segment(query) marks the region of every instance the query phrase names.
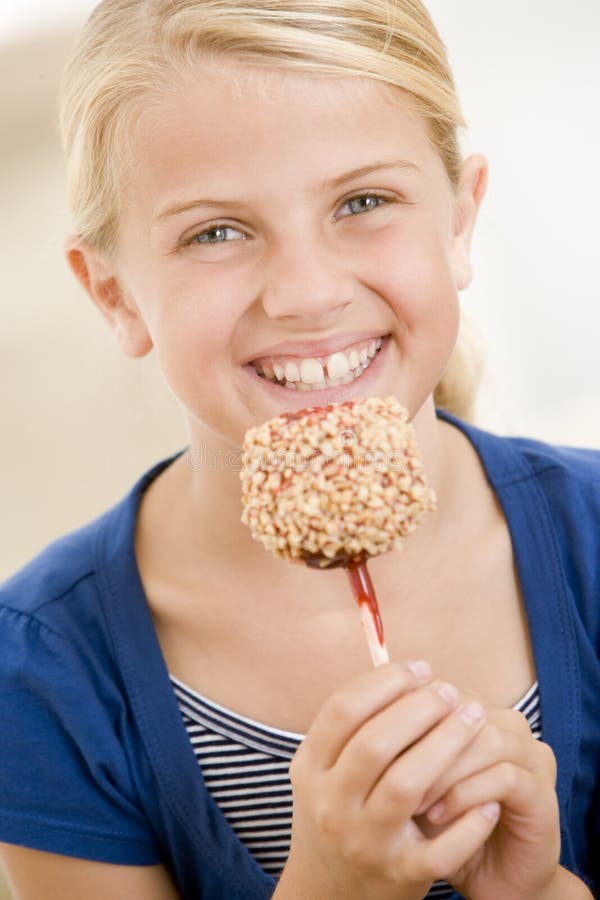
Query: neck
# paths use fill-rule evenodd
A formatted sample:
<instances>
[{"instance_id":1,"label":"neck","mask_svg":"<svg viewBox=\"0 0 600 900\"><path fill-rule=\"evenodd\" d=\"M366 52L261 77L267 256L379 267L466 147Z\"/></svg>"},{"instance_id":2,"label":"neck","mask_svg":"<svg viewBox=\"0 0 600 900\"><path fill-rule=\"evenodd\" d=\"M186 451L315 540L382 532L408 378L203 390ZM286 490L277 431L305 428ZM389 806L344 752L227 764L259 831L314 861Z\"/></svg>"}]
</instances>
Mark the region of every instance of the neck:
<instances>
[{"instance_id":1,"label":"neck","mask_svg":"<svg viewBox=\"0 0 600 900\"><path fill-rule=\"evenodd\" d=\"M322 593L329 593L327 584L337 573L313 573L300 566L284 564L269 553L252 538L248 529L241 521L240 450L223 441L207 430L201 432L195 428L190 441L190 449L161 476L148 491L143 503L140 531L144 520L160 522L160 549L154 544L154 551L172 562L171 571L176 571L182 584L192 585L200 583L208 559L213 571L231 572L233 564L249 583L266 586L277 584L290 593L305 587L309 578L316 603ZM462 502L455 466L457 432L437 419L431 401L419 411L413 421L427 476L438 497L437 511L424 517L417 531L407 539L402 554L390 554L373 562L380 571L390 568L412 570L421 558L428 556L447 530L447 525L456 522L456 501Z\"/></svg>"}]
</instances>

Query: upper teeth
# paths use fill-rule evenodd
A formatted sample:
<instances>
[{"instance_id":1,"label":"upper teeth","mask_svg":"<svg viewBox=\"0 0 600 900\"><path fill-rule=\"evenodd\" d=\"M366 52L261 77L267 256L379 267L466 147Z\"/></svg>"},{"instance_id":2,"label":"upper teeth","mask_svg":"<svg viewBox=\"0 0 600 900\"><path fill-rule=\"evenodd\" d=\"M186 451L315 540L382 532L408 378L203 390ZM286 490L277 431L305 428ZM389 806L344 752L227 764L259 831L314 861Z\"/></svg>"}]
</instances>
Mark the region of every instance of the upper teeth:
<instances>
[{"instance_id":1,"label":"upper teeth","mask_svg":"<svg viewBox=\"0 0 600 900\"><path fill-rule=\"evenodd\" d=\"M307 384L312 384L319 383L324 380L324 373L322 364L318 359L310 358L302 359L299 376L302 381ZM296 379L288 379L291 380L298 380ZM286 367L286 374L287 372L287 365Z\"/></svg>"},{"instance_id":2,"label":"upper teeth","mask_svg":"<svg viewBox=\"0 0 600 900\"><path fill-rule=\"evenodd\" d=\"M338 351L330 356L327 362L327 370L329 377L335 379L343 377L349 373L351 368L350 358L342 351Z\"/></svg>"},{"instance_id":3,"label":"upper teeth","mask_svg":"<svg viewBox=\"0 0 600 900\"><path fill-rule=\"evenodd\" d=\"M332 383L344 383L358 376L370 363L382 345L382 337L361 345L357 345L344 351L337 351L325 358L299 358L287 359L280 357L258 365L257 370L267 378L285 383L289 386L299 388L304 386L319 387L332 386Z\"/></svg>"}]
</instances>

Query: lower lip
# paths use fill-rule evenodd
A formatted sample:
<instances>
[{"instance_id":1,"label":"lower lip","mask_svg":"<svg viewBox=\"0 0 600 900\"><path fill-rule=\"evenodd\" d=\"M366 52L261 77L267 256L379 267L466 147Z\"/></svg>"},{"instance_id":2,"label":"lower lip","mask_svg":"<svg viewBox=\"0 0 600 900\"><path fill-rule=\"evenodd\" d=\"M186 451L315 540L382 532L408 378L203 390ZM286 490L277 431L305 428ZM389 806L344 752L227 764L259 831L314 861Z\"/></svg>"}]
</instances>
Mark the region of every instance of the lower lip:
<instances>
[{"instance_id":1,"label":"lower lip","mask_svg":"<svg viewBox=\"0 0 600 900\"><path fill-rule=\"evenodd\" d=\"M279 401L285 400L286 405L299 409L314 406L322 406L332 402L341 402L352 399L359 395L363 395L366 389L371 389L384 363L383 359L390 337L384 337L381 348L368 366L360 376L347 384L315 390L302 391L288 388L259 375L251 364L243 367L250 377L264 388L271 396Z\"/></svg>"}]
</instances>

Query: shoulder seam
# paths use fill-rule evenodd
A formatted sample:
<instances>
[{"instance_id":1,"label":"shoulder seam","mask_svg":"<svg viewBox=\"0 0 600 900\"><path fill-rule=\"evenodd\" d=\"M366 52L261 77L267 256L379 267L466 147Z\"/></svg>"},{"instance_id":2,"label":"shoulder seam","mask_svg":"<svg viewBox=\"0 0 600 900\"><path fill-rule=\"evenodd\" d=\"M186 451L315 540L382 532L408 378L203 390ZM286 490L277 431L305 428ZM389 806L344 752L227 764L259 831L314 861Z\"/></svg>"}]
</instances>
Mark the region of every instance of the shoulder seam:
<instances>
[{"instance_id":1,"label":"shoulder seam","mask_svg":"<svg viewBox=\"0 0 600 900\"><path fill-rule=\"evenodd\" d=\"M64 640L63 636L49 625L30 612L26 612L22 610L16 609L8 604L2 603L0 606L0 612L4 610L12 614L28 620L30 622L35 624L42 629L60 640Z\"/></svg>"},{"instance_id":2,"label":"shoulder seam","mask_svg":"<svg viewBox=\"0 0 600 900\"><path fill-rule=\"evenodd\" d=\"M527 458L526 454L520 454L523 462L530 470L526 473L521 473L517 475L509 475L504 479L500 478L495 481L497 488L508 487L523 482L537 479L546 473L553 470L560 470L561 466L556 462L549 463L539 470L535 470L532 465L531 461Z\"/></svg>"},{"instance_id":3,"label":"shoulder seam","mask_svg":"<svg viewBox=\"0 0 600 900\"><path fill-rule=\"evenodd\" d=\"M51 603L58 601L69 593L82 581L94 573L94 569L90 569L75 580L64 590L46 599L42 602L31 612L15 608L8 603L0 600L0 607L34 622L47 631L58 637L62 637L61 633L56 631L47 623L38 617L39 612Z\"/></svg>"}]
</instances>

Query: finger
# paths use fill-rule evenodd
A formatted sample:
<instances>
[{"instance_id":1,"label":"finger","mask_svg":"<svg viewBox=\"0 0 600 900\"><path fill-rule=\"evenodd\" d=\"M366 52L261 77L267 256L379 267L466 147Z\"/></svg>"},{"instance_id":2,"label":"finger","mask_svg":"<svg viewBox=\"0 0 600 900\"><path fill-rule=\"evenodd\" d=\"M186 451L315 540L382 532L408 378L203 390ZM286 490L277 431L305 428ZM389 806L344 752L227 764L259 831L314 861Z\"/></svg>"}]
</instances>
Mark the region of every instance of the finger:
<instances>
[{"instance_id":1,"label":"finger","mask_svg":"<svg viewBox=\"0 0 600 900\"><path fill-rule=\"evenodd\" d=\"M429 786L441 778L445 770L453 764L485 724L485 710L479 703L473 702L458 707L418 741L414 743L390 765L376 784L367 799L366 807L374 823L383 828L392 827L399 818L413 816Z\"/></svg>"},{"instance_id":2,"label":"finger","mask_svg":"<svg viewBox=\"0 0 600 900\"><path fill-rule=\"evenodd\" d=\"M316 717L302 746L303 755L310 753L312 766L325 770L334 765L344 747L361 726L406 694L431 680L432 676L431 667L423 661L403 663L389 663L368 671L334 694L324 705Z\"/></svg>"},{"instance_id":3,"label":"finger","mask_svg":"<svg viewBox=\"0 0 600 900\"><path fill-rule=\"evenodd\" d=\"M532 823L537 819L540 823L541 830L546 829L548 822L553 822L552 813L556 804L553 784L546 779L512 764L504 762L478 773L454 786L443 798L427 811L427 819L437 825L442 825L462 815L469 809L493 800L501 803L504 810L519 816L531 835Z\"/></svg>"},{"instance_id":4,"label":"finger","mask_svg":"<svg viewBox=\"0 0 600 900\"><path fill-rule=\"evenodd\" d=\"M455 762L427 792L417 814L421 814L449 791L452 786L476 773L503 761L512 763L532 772L542 770L546 772L552 772L552 763L548 759L545 745L534 738L528 727L525 732L511 719L503 718L502 726L490 722L481 730L476 739Z\"/></svg>"},{"instance_id":5,"label":"finger","mask_svg":"<svg viewBox=\"0 0 600 900\"><path fill-rule=\"evenodd\" d=\"M416 882L425 880L430 881L446 879L455 871L465 865L488 839L496 827L500 814L499 803L491 802L467 812L437 837L422 842L411 848L411 855L406 861L409 877Z\"/></svg>"},{"instance_id":6,"label":"finger","mask_svg":"<svg viewBox=\"0 0 600 900\"><path fill-rule=\"evenodd\" d=\"M345 746L331 772L332 784L341 795L353 795L362 806L368 795L385 771L396 758L427 733L452 711L458 701L458 693L452 685L436 683L419 688L402 696L360 727Z\"/></svg>"}]
</instances>

